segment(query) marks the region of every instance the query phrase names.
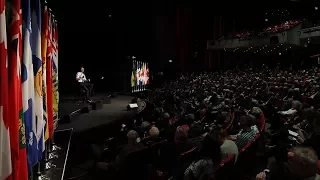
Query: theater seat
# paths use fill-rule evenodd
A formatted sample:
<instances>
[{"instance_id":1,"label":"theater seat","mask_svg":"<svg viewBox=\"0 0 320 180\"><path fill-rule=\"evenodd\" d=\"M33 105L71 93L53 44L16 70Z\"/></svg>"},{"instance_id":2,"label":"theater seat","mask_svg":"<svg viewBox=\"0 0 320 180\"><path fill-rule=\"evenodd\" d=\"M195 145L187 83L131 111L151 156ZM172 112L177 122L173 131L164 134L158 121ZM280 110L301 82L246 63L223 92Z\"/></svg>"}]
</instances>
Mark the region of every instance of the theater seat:
<instances>
[{"instance_id":1,"label":"theater seat","mask_svg":"<svg viewBox=\"0 0 320 180\"><path fill-rule=\"evenodd\" d=\"M180 154L176 163L177 164L174 164L172 168L166 170L170 170L168 171L161 169L156 170L162 173L170 176L173 175L176 177L178 177L182 178L183 176L184 170L195 160L197 152L197 148L195 147L191 149ZM173 165L169 165L167 166L171 166Z\"/></svg>"},{"instance_id":2,"label":"theater seat","mask_svg":"<svg viewBox=\"0 0 320 180\"><path fill-rule=\"evenodd\" d=\"M251 141L247 143L240 151L240 153L241 153L247 150L248 148L249 150L249 148L253 142L254 141Z\"/></svg>"},{"instance_id":3,"label":"theater seat","mask_svg":"<svg viewBox=\"0 0 320 180\"><path fill-rule=\"evenodd\" d=\"M246 175L253 175L255 171L254 169L256 168L257 160L256 152L257 148L257 143L259 140L261 136L260 134L256 134L258 135L244 147L240 150L240 151L236 165L237 173L239 176L243 177Z\"/></svg>"},{"instance_id":4,"label":"theater seat","mask_svg":"<svg viewBox=\"0 0 320 180\"><path fill-rule=\"evenodd\" d=\"M234 167L235 157L237 157L233 154L228 157L228 158L221 162L217 168L216 173L215 175L217 180L230 180L235 178L236 176L234 172Z\"/></svg>"},{"instance_id":5,"label":"theater seat","mask_svg":"<svg viewBox=\"0 0 320 180\"><path fill-rule=\"evenodd\" d=\"M224 131L228 131L228 130L232 125L235 117L235 113L233 112L231 116L231 119L228 125L224 130Z\"/></svg>"},{"instance_id":6,"label":"theater seat","mask_svg":"<svg viewBox=\"0 0 320 180\"><path fill-rule=\"evenodd\" d=\"M197 152L197 148L195 147L185 152L181 153L178 159L178 166L182 165L186 163L192 163L193 160L195 160Z\"/></svg>"},{"instance_id":7,"label":"theater seat","mask_svg":"<svg viewBox=\"0 0 320 180\"><path fill-rule=\"evenodd\" d=\"M174 167L172 171L172 175L177 179L183 179L185 170L189 167L189 166L196 158L197 152L197 148L195 147L185 152L181 153L178 159L178 161L176 165Z\"/></svg>"},{"instance_id":8,"label":"theater seat","mask_svg":"<svg viewBox=\"0 0 320 180\"><path fill-rule=\"evenodd\" d=\"M261 114L260 119L260 125L259 132L263 132L264 131L266 122L265 123L265 118L264 114Z\"/></svg>"}]
</instances>

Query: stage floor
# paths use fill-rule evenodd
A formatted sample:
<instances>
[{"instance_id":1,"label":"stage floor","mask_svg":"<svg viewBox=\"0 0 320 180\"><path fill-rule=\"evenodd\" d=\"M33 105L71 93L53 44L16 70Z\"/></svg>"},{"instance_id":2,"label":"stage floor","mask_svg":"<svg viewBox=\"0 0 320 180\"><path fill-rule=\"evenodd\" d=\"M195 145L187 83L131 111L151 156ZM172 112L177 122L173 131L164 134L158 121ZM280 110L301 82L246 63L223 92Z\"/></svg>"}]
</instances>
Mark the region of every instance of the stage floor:
<instances>
[{"instance_id":1,"label":"stage floor","mask_svg":"<svg viewBox=\"0 0 320 180\"><path fill-rule=\"evenodd\" d=\"M98 110L92 110L88 113L77 113L71 116L71 123L58 124L57 130L60 130L73 128L73 133L78 133L89 130L93 128L98 127L102 125L106 125L120 119L125 119L132 118L136 114L135 110L127 111L127 106L133 97L130 96L118 96L111 99L111 103L107 104L103 104L103 108ZM65 110L64 114L70 113L78 109L83 107L83 105L78 105L74 102L67 102L65 103L61 103L59 108L63 109ZM100 98L95 97L96 100Z\"/></svg>"}]
</instances>

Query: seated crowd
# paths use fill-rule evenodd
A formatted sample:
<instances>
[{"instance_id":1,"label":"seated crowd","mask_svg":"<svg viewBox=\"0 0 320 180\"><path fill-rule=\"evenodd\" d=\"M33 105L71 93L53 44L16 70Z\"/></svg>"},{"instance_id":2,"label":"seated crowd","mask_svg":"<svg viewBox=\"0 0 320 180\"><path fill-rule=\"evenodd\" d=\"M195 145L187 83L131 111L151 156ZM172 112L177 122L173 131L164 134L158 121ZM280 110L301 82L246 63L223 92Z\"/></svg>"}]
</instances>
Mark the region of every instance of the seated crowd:
<instances>
[{"instance_id":1,"label":"seated crowd","mask_svg":"<svg viewBox=\"0 0 320 180\"><path fill-rule=\"evenodd\" d=\"M284 23L272 26L270 26L264 29L263 32L270 33L275 33L285 31L290 29L294 27L302 21L300 20L291 20L284 22Z\"/></svg>"},{"instance_id":2,"label":"seated crowd","mask_svg":"<svg viewBox=\"0 0 320 180\"><path fill-rule=\"evenodd\" d=\"M232 39L239 38L243 39L241 38L247 38L251 37L254 33L251 31L245 31L241 32L237 32L228 34L227 39Z\"/></svg>"},{"instance_id":3,"label":"seated crowd","mask_svg":"<svg viewBox=\"0 0 320 180\"><path fill-rule=\"evenodd\" d=\"M262 30L261 32L247 31L232 33L231 33L225 38L228 39L242 39L257 38L266 36L270 34L279 33L285 31L287 31L293 28L297 25L303 21L300 20L290 20L286 21L281 24L270 26Z\"/></svg>"},{"instance_id":4,"label":"seated crowd","mask_svg":"<svg viewBox=\"0 0 320 180\"><path fill-rule=\"evenodd\" d=\"M303 180L311 180L320 179L317 174L318 166L318 155L320 151L320 115L318 110L320 106L318 93L320 89L320 69L316 68L297 70L275 68L271 69L265 66L258 69L235 69L223 72L203 73L184 75L156 90L148 98L144 99L150 107L147 112L139 113L133 122L123 125L119 136L107 141L104 147L93 146L96 164L96 170L99 177L112 173L119 178L132 179L195 179L200 180L223 179L251 179L264 180L268 179ZM126 136L127 144L119 146L114 143Z\"/></svg>"}]
</instances>

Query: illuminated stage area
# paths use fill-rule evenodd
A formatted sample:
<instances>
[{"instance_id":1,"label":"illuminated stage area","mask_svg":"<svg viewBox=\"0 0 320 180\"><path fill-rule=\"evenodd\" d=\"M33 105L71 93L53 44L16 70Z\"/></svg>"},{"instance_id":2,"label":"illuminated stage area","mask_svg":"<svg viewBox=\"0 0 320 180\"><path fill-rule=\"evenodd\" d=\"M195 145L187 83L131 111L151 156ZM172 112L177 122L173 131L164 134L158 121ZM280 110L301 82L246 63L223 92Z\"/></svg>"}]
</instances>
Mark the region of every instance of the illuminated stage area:
<instances>
[{"instance_id":1,"label":"illuminated stage area","mask_svg":"<svg viewBox=\"0 0 320 180\"><path fill-rule=\"evenodd\" d=\"M80 103L68 102L60 103L60 110L65 112L61 112L62 118L62 122L65 115L71 114L69 120L68 118L65 123L60 123L57 130L61 130L66 129L73 128L74 133L80 133L84 132L89 131L94 128L98 128L101 126L105 126L120 120L123 119L131 118L135 115L134 111L127 111L127 107L132 98L133 97L127 96L120 96L113 98L106 96L101 95L93 98L94 102L102 101L102 106L96 110L92 110L92 107L87 107L91 105L84 103ZM88 108L89 112L87 112L86 108Z\"/></svg>"}]
</instances>

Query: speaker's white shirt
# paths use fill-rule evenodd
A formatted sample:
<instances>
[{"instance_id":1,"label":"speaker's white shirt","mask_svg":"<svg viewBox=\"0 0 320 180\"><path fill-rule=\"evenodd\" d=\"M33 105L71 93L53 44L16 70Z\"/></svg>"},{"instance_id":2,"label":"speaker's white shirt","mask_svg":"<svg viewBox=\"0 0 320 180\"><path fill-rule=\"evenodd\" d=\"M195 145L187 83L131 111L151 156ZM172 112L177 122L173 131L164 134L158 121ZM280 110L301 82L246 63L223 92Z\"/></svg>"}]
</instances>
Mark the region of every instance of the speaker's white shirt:
<instances>
[{"instance_id":1,"label":"speaker's white shirt","mask_svg":"<svg viewBox=\"0 0 320 180\"><path fill-rule=\"evenodd\" d=\"M81 72L78 72L76 75L76 79L80 78L80 79L76 81L81 82L87 81L85 74Z\"/></svg>"}]
</instances>

